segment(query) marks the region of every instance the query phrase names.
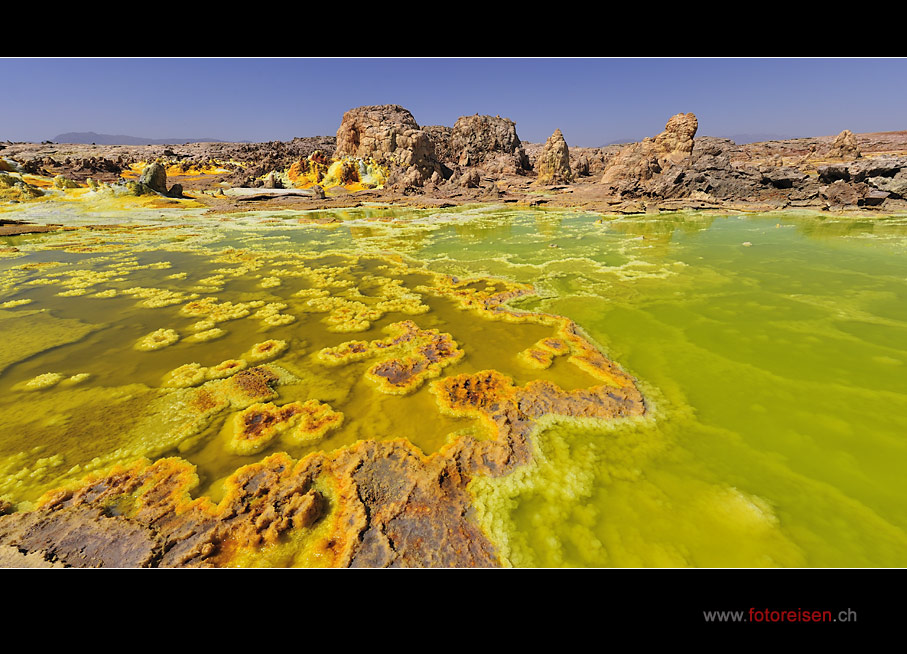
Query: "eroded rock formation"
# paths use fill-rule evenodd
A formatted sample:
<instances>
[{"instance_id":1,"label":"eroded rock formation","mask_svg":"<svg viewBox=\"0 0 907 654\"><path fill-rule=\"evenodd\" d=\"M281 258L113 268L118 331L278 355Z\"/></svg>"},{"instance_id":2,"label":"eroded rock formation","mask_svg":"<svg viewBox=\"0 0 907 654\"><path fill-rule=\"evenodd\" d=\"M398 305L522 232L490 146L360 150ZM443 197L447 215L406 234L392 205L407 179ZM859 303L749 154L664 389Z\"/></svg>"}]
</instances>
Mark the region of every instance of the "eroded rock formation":
<instances>
[{"instance_id":1,"label":"eroded rock formation","mask_svg":"<svg viewBox=\"0 0 907 654\"><path fill-rule=\"evenodd\" d=\"M363 106L349 110L344 115L337 133L336 157L372 158L377 162L393 165L392 173L409 185L421 185L436 172L440 173L440 167L432 140L426 132L421 129L409 111L398 105Z\"/></svg>"},{"instance_id":2,"label":"eroded rock formation","mask_svg":"<svg viewBox=\"0 0 907 654\"><path fill-rule=\"evenodd\" d=\"M689 162L692 155L694 144L694 137L698 127L698 121L693 113L674 115L667 123L664 131L653 138L646 138L641 142L629 145L616 156L604 173L602 180L603 185L618 194L642 192L647 182L672 166L681 166Z\"/></svg>"},{"instance_id":3,"label":"eroded rock formation","mask_svg":"<svg viewBox=\"0 0 907 654\"><path fill-rule=\"evenodd\" d=\"M499 174L522 174L530 171L530 164L516 131L516 124L512 120L498 116L474 115L459 117L450 133L450 137L446 147L446 156L452 161L463 167L477 167L488 173Z\"/></svg>"},{"instance_id":4,"label":"eroded rock formation","mask_svg":"<svg viewBox=\"0 0 907 654\"><path fill-rule=\"evenodd\" d=\"M573 175L570 165L569 149L560 129L556 129L552 136L548 139L535 164L538 174L536 183L540 185L562 184L572 182ZM585 169L588 170L588 161L585 161Z\"/></svg>"},{"instance_id":5,"label":"eroded rock formation","mask_svg":"<svg viewBox=\"0 0 907 654\"><path fill-rule=\"evenodd\" d=\"M344 204L339 196L363 192L392 201L405 201L404 196L422 195L431 203L485 201L568 204L569 195L583 205L618 212L686 208L769 209L789 206L839 210L841 206L907 211L902 165L893 171L848 171L857 162L870 162L907 155L907 132L885 132L855 135L846 130L837 135L740 144L724 139L696 136L700 128L694 114L677 114L668 121L663 132L639 143L588 148L570 147L571 189L543 197L526 195L540 166L544 144L521 142L513 121L495 116L463 116L452 126L419 127L408 110L396 105L356 108L340 131L342 146L335 154L336 137L310 137L264 143L198 143L175 146L97 146L73 144L6 144L3 157L15 177L1 180L0 199L29 202L43 193L18 175L60 176L83 185L123 183L118 174L130 177L129 167L158 161L191 198L199 188L222 204L250 201L289 204L294 194L243 195L235 201L223 197L226 186L259 187L268 183L288 189L313 188L312 194L300 194L292 203L311 208ZM388 170L371 161L355 162L332 169L334 155L357 156L370 154L402 161ZM854 187L842 196L840 185L830 190L832 197L820 190L840 180L847 184L864 183L868 189ZM843 205L834 200L845 197L859 203ZM314 184L328 190L324 198Z\"/></svg>"},{"instance_id":6,"label":"eroded rock formation","mask_svg":"<svg viewBox=\"0 0 907 654\"><path fill-rule=\"evenodd\" d=\"M839 133L833 142L827 156L830 158L838 158L849 161L860 158L861 154L857 140L854 134L849 130L846 129Z\"/></svg>"}]
</instances>

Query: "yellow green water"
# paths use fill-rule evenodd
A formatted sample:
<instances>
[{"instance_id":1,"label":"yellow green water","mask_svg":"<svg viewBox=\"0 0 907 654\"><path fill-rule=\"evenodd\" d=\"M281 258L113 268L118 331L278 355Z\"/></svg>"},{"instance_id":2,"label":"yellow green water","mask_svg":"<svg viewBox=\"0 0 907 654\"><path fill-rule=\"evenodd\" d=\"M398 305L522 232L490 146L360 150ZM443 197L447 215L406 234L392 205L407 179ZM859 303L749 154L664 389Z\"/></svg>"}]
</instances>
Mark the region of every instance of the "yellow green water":
<instances>
[{"instance_id":1,"label":"yellow green water","mask_svg":"<svg viewBox=\"0 0 907 654\"><path fill-rule=\"evenodd\" d=\"M108 427L137 423L167 371L192 360L208 366L239 355L264 338L288 340L291 349L280 363L301 380L280 388L280 402L316 397L351 415L361 416L316 444L290 451L293 457L384 433L407 437L426 451L435 451L452 433L475 425L439 415L425 387L408 397L376 394L361 378L369 362L313 374L310 354L352 339L381 339L383 325L412 317L422 328L449 332L469 354L444 375L498 367L521 383L545 375L569 387L587 383L561 361L543 374L518 365L513 356L550 332L541 326L483 322L437 297L423 296L432 311L415 317L389 313L364 333L325 332L322 313L305 313L294 293L307 285L294 278L264 289L261 280L288 266L281 254L314 256L338 250L365 256L355 274L375 273L381 262L370 255L402 254L435 271L462 276L488 275L536 285L540 294L515 302L516 307L562 314L576 320L609 356L638 378L652 410L645 419L613 424L550 423L536 435L537 461L507 477L473 481L479 517L509 563L516 566L907 566L907 373L907 221L904 217L852 218L796 214L749 216L681 214L598 220L601 216L500 206L432 211L372 207L335 213L343 222L324 227L299 223L314 212L251 212L220 218L163 210L130 216L145 226L166 225L161 231L83 232L1 239L21 251L1 261L0 303L29 298L31 303L0 310L5 343L11 334L40 333L0 353L0 410L7 425L0 449L0 473L23 480L17 500L29 499L76 464L85 469L117 449L155 449L118 434L139 432ZM152 309L138 307L136 297L57 296L68 286L28 284L58 270L102 270L135 260L135 267L124 281L101 281L91 292L140 286L215 296L222 300L284 302L295 323L264 329L249 317L219 324L228 334L206 343L180 342L150 353L131 350L131 343L161 327L184 333L196 319L179 315L180 304ZM252 457L224 456L222 421L211 425L182 454L201 468L202 492L216 492L218 480ZM248 249L268 259L253 275L210 280L225 263L213 261L224 246ZM88 380L43 391L13 391L15 386L46 372L90 373ZM28 218L53 222L126 222L124 215L40 214L32 207ZM93 237L97 253L50 248L83 244ZM28 270L15 267L45 261L64 265ZM422 276L412 273L405 286L415 289ZM195 291L205 279L216 292ZM184 271L184 279L163 279Z\"/></svg>"}]
</instances>

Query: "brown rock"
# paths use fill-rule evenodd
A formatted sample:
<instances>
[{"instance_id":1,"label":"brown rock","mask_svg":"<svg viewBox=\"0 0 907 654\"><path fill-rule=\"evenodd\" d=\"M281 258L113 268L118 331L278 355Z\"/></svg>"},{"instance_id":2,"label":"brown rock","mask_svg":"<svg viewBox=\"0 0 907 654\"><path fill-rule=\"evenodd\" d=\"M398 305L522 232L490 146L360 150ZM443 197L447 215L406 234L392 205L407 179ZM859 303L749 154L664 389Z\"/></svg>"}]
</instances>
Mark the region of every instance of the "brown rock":
<instances>
[{"instance_id":1,"label":"brown rock","mask_svg":"<svg viewBox=\"0 0 907 654\"><path fill-rule=\"evenodd\" d=\"M38 511L19 513L6 516L0 522L0 538L4 545L13 545L24 554L38 554L49 564L58 562L68 567L147 567L152 565L162 556L163 543L152 528L123 517L109 514L99 507L82 505L71 507L63 507L53 511ZM32 565L23 560L21 565Z\"/></svg>"},{"instance_id":2,"label":"brown rock","mask_svg":"<svg viewBox=\"0 0 907 654\"><path fill-rule=\"evenodd\" d=\"M612 161L609 167L605 169L601 183L617 194L632 193L640 189L641 185L661 172L656 151L654 138L648 138L643 141L626 147Z\"/></svg>"},{"instance_id":3,"label":"brown rock","mask_svg":"<svg viewBox=\"0 0 907 654\"><path fill-rule=\"evenodd\" d=\"M837 209L848 206L854 207L860 204L865 194L869 191L868 186L864 183L849 183L842 180L838 180L828 186L824 186L820 188L820 195L827 203L830 208Z\"/></svg>"},{"instance_id":4,"label":"brown rock","mask_svg":"<svg viewBox=\"0 0 907 654\"><path fill-rule=\"evenodd\" d=\"M655 144L660 166L664 167L667 162L677 163L689 158L692 153L694 145L694 137L698 128L698 120L693 113L674 115L667 123L664 131L655 137Z\"/></svg>"},{"instance_id":5,"label":"brown rock","mask_svg":"<svg viewBox=\"0 0 907 654\"><path fill-rule=\"evenodd\" d=\"M167 178L166 171L162 165L158 163L152 163L144 169L138 181L154 191L163 194L167 194Z\"/></svg>"},{"instance_id":6,"label":"brown rock","mask_svg":"<svg viewBox=\"0 0 907 654\"><path fill-rule=\"evenodd\" d=\"M283 188L283 185L273 170L265 179L263 184L264 188L269 189L279 189Z\"/></svg>"},{"instance_id":7,"label":"brown rock","mask_svg":"<svg viewBox=\"0 0 907 654\"><path fill-rule=\"evenodd\" d=\"M409 111L399 105L380 105L359 107L346 112L337 133L336 157L372 158L380 162L415 171L414 181L419 185L431 178L432 173L441 171L432 141L428 134L420 128Z\"/></svg>"},{"instance_id":8,"label":"brown rock","mask_svg":"<svg viewBox=\"0 0 907 654\"><path fill-rule=\"evenodd\" d=\"M693 113L674 115L667 123L664 131L653 138L646 138L641 142L632 144L621 150L606 169L602 178L602 184L608 187L610 191L619 194L639 194L645 191L649 181L655 179L664 171L673 169L675 173L691 163L694 144L694 137L698 127L698 121Z\"/></svg>"},{"instance_id":9,"label":"brown rock","mask_svg":"<svg viewBox=\"0 0 907 654\"><path fill-rule=\"evenodd\" d=\"M458 152L455 156L452 152L451 145L452 128L445 126L426 126L421 129L428 134L434 145L437 157L442 162L447 162L454 163L460 154Z\"/></svg>"},{"instance_id":10,"label":"brown rock","mask_svg":"<svg viewBox=\"0 0 907 654\"><path fill-rule=\"evenodd\" d=\"M570 165L569 151L561 130L557 129L547 141L537 161L536 166L538 173L537 184L545 185L569 183L573 177Z\"/></svg>"},{"instance_id":11,"label":"brown rock","mask_svg":"<svg viewBox=\"0 0 907 654\"><path fill-rule=\"evenodd\" d=\"M481 182L481 176L477 169L468 169L459 177L459 184L465 188L477 188Z\"/></svg>"},{"instance_id":12,"label":"brown rock","mask_svg":"<svg viewBox=\"0 0 907 654\"><path fill-rule=\"evenodd\" d=\"M530 169L529 162L516 131L514 121L499 116L476 115L459 117L451 132L447 152L462 166L478 166L488 173L509 174L523 174Z\"/></svg>"},{"instance_id":13,"label":"brown rock","mask_svg":"<svg viewBox=\"0 0 907 654\"><path fill-rule=\"evenodd\" d=\"M838 158L844 160L852 160L860 158L861 154L856 137L851 131L845 129L836 137L827 155L830 158Z\"/></svg>"}]
</instances>

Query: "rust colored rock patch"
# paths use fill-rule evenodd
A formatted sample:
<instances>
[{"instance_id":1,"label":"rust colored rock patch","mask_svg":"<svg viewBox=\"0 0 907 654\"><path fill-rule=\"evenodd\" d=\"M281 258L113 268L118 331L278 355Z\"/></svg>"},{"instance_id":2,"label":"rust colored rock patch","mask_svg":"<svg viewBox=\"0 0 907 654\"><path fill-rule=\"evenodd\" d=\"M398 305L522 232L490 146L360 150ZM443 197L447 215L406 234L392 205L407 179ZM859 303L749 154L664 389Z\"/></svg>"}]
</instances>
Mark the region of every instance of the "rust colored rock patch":
<instances>
[{"instance_id":1,"label":"rust colored rock patch","mask_svg":"<svg viewBox=\"0 0 907 654\"><path fill-rule=\"evenodd\" d=\"M374 382L380 391L390 394L406 395L421 387L425 380L439 376L443 369L461 359L464 355L450 335L436 330L422 330L415 322L409 320L389 325L387 331L391 334L388 338L371 341L349 341L332 348L325 348L318 353L319 360L330 365L340 365L378 356L390 356L368 369L365 377Z\"/></svg>"}]
</instances>

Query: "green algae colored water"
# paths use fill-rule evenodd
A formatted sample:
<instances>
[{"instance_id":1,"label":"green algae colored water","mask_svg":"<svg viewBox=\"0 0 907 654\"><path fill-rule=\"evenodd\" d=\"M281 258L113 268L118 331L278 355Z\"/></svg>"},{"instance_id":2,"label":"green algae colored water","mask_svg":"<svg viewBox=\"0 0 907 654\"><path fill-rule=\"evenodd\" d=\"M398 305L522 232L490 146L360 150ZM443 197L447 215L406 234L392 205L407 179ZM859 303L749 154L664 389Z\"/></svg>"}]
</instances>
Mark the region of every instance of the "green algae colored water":
<instances>
[{"instance_id":1,"label":"green algae colored water","mask_svg":"<svg viewBox=\"0 0 907 654\"><path fill-rule=\"evenodd\" d=\"M677 214L601 219L595 214L491 207L443 211L366 208L338 213L339 223L325 227L300 224L302 214L290 212L236 214L226 222L192 224L184 237L208 248L242 247L250 250L403 254L439 272L465 276L489 275L537 285L538 294L518 301L516 307L562 314L574 319L606 353L637 378L650 407L648 418L602 425L551 421L536 434L536 462L506 477L473 481L478 517L508 563L515 566L896 567L907 565L907 273L907 220L903 217L856 218L787 214L744 216ZM60 236L34 236L6 240L22 249ZM158 213L161 222L190 219Z\"/></svg>"},{"instance_id":2,"label":"green algae colored water","mask_svg":"<svg viewBox=\"0 0 907 654\"><path fill-rule=\"evenodd\" d=\"M389 227L358 239L377 249L403 242L408 254L445 273L497 275L536 284L541 294L516 305L573 317L614 360L637 377L653 409L649 419L603 431L577 424L553 425L539 435L539 463L507 478L474 482L487 526L515 566L817 566L821 567L904 566L907 556L907 218L835 218L810 215L718 216L694 214L628 217L596 223L597 215L500 209L424 230Z\"/></svg>"}]
</instances>

